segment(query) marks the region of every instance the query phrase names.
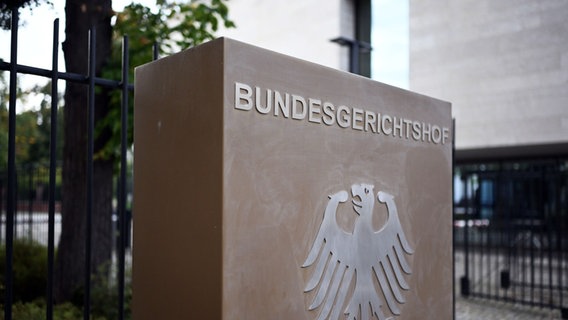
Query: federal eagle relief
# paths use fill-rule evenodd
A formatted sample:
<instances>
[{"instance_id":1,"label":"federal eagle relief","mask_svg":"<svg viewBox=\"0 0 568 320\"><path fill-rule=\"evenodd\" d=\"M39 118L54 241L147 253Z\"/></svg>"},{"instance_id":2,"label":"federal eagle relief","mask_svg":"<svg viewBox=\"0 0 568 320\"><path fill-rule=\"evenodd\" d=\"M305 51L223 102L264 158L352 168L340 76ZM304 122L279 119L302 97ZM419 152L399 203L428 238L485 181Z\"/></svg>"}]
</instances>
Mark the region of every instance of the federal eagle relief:
<instances>
[{"instance_id":1,"label":"federal eagle relief","mask_svg":"<svg viewBox=\"0 0 568 320\"><path fill-rule=\"evenodd\" d=\"M353 232L346 232L337 222L336 214L338 206L348 201L349 193L343 190L329 196L329 201L326 207L321 225L311 249L302 267L312 269L304 291L309 292L316 290L313 300L308 308L319 313L317 319L352 319L367 320L375 317L381 320L395 317L401 314L399 305L406 302L404 291L410 290L405 277L411 274L411 269L406 259L407 255L413 254L413 250L408 243L400 223L394 197L388 193L380 191L375 195L372 184L356 184L351 187L353 209L358 215L355 221ZM376 232L372 223L374 205L376 200L381 204L385 204L388 212L387 222ZM378 283L380 294L374 283ZM385 302L389 309L385 309Z\"/></svg>"}]
</instances>

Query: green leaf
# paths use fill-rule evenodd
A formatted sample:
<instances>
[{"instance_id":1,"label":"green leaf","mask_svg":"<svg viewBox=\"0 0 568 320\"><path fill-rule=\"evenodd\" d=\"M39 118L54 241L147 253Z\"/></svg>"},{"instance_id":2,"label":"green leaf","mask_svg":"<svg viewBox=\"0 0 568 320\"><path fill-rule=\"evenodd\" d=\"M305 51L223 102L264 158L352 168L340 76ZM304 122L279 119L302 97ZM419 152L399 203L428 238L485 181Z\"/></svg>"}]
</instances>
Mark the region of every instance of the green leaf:
<instances>
[{"instance_id":1,"label":"green leaf","mask_svg":"<svg viewBox=\"0 0 568 320\"><path fill-rule=\"evenodd\" d=\"M121 79L122 37L127 34L129 38L129 58L130 62L129 81L134 81L134 67L152 61L153 45L157 42L160 55L166 55L183 50L214 38L220 22L228 29L236 25L228 18L228 8L225 4L225 0L191 1L179 1L157 0L154 11L144 5L134 2L126 6L122 12L117 12L114 27L112 52L111 57L103 73L103 77L113 79ZM120 147L120 107L121 99L120 92L113 92L110 98L111 110L104 119L97 124L96 135L111 134L109 142L96 154L97 158L109 159L118 158ZM133 97L129 97L129 125L128 142L132 143L132 131Z\"/></svg>"}]
</instances>

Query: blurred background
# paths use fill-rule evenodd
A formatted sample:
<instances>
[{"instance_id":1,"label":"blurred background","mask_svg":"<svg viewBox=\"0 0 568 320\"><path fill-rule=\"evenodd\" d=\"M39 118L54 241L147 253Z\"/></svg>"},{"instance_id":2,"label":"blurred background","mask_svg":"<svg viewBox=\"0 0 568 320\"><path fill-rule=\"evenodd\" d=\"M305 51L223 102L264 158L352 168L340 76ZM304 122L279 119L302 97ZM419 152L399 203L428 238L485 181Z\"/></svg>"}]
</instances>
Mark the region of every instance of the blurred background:
<instances>
[{"instance_id":1,"label":"blurred background","mask_svg":"<svg viewBox=\"0 0 568 320\"><path fill-rule=\"evenodd\" d=\"M212 3L215 22L207 27L212 36L226 36L275 51L451 102L455 121L454 212L455 282L456 319L568 319L568 2L564 0L462 0L318 0L292 1L230 0L223 3L228 11ZM52 98L49 79L21 73L18 77L18 130L16 134L17 184L14 230L14 239L33 239L42 248L47 245L48 171L47 165L49 137L48 115ZM158 55L166 55L210 38L175 32L176 24L186 20L185 12L198 12L196 2L188 2L184 8L173 1L141 1L141 7L115 0L107 17L113 30L144 30L143 37L130 36L133 48L138 43L159 42ZM51 69L52 21L57 17L61 19L60 42L65 42L70 26L66 21L65 0L47 2L39 0L21 9L18 40L18 64ZM8 142L8 72L1 71L0 76L2 119L0 172L0 202L2 206L2 240L6 235L8 186L6 153ZM118 230L118 172L115 165L111 175L112 193L108 216L113 230ZM55 247L62 231L61 200L63 177L58 163L55 200ZM10 62L10 27L5 27L0 33L0 60ZM116 231L108 233L111 237L112 266L118 261ZM64 111L66 83L60 80L58 107ZM144 23L165 24L169 29L150 30ZM167 45L166 36L174 39L195 37L195 42L176 41ZM60 50L59 72L66 72L64 52ZM128 207L131 182L127 178L125 195ZM149 53L141 60L132 59L131 66L149 61ZM65 159L65 150L57 149L58 159ZM140 19L129 29L124 21ZM129 256L129 241L123 243ZM111 157L109 161L115 163L119 157ZM90 6L98 1L83 1ZM60 147L65 139L60 132ZM153 15L161 18L157 20L148 19ZM62 114L60 127L65 126Z\"/></svg>"}]
</instances>

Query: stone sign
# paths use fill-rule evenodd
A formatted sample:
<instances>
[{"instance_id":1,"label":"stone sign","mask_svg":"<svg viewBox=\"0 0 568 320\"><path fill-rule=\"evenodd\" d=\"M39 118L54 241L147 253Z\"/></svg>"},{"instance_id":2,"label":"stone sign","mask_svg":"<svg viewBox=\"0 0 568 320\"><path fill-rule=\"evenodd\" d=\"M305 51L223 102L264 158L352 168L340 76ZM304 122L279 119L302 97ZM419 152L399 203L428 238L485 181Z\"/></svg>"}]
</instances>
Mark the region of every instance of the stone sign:
<instances>
[{"instance_id":1,"label":"stone sign","mask_svg":"<svg viewBox=\"0 0 568 320\"><path fill-rule=\"evenodd\" d=\"M450 104L353 75L227 39L222 38L140 67L136 69L135 126L133 286L133 319L452 319L452 195L451 188L452 140Z\"/></svg>"}]
</instances>

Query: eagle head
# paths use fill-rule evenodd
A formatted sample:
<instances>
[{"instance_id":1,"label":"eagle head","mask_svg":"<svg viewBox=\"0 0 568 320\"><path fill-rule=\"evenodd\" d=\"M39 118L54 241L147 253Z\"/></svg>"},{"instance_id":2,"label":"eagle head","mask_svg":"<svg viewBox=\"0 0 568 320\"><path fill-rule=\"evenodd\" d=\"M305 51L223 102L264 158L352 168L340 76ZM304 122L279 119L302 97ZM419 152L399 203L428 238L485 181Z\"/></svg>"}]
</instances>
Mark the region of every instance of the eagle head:
<instances>
[{"instance_id":1,"label":"eagle head","mask_svg":"<svg viewBox=\"0 0 568 320\"><path fill-rule=\"evenodd\" d=\"M374 201L374 194L373 190L374 186L367 184L355 184L351 186L351 191L353 199L352 201L354 206L353 207L355 211L360 215L364 212L372 212Z\"/></svg>"}]
</instances>

